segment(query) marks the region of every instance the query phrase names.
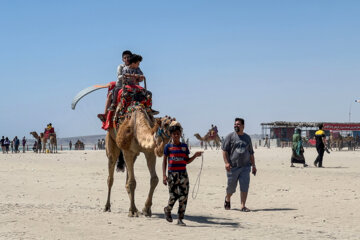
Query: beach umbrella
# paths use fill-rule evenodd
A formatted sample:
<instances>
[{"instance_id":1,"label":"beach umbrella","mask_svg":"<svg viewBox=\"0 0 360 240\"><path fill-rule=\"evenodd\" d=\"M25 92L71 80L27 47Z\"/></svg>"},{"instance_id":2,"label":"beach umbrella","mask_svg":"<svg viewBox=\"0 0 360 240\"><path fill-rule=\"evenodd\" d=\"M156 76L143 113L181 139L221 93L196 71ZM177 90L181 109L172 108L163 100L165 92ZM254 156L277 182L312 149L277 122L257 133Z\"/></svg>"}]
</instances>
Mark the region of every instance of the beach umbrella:
<instances>
[{"instance_id":1,"label":"beach umbrella","mask_svg":"<svg viewBox=\"0 0 360 240\"><path fill-rule=\"evenodd\" d=\"M110 82L109 84L103 85L96 85L88 87L80 91L74 98L71 104L71 108L74 110L76 106L76 105L80 100L81 99L88 94L97 90L104 88L108 88L110 86Z\"/></svg>"}]
</instances>

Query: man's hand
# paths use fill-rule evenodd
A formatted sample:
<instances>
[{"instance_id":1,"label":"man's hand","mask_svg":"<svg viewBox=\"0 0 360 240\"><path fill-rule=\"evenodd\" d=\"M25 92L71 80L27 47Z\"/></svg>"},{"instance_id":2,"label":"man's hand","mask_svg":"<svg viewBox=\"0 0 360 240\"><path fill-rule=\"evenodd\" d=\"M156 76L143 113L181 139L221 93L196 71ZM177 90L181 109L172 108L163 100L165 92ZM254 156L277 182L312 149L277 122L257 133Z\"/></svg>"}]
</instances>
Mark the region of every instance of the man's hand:
<instances>
[{"instance_id":1,"label":"man's hand","mask_svg":"<svg viewBox=\"0 0 360 240\"><path fill-rule=\"evenodd\" d=\"M225 167L226 171L228 171L229 172L231 168L231 165L229 163L225 163Z\"/></svg>"},{"instance_id":2,"label":"man's hand","mask_svg":"<svg viewBox=\"0 0 360 240\"><path fill-rule=\"evenodd\" d=\"M164 175L163 178L163 184L166 185L167 185L167 179L168 179L166 175Z\"/></svg>"},{"instance_id":3,"label":"man's hand","mask_svg":"<svg viewBox=\"0 0 360 240\"><path fill-rule=\"evenodd\" d=\"M252 174L255 176L257 172L256 166L252 166Z\"/></svg>"}]
</instances>

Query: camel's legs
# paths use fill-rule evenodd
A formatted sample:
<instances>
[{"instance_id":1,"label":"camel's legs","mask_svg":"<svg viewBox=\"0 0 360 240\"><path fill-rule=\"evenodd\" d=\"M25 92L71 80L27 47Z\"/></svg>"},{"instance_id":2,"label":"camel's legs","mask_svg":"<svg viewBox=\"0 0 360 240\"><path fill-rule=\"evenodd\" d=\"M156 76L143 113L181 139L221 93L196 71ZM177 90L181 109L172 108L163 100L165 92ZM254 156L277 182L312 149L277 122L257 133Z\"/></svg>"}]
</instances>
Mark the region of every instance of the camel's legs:
<instances>
[{"instance_id":1,"label":"camel's legs","mask_svg":"<svg viewBox=\"0 0 360 240\"><path fill-rule=\"evenodd\" d=\"M211 142L209 141L207 142L210 147L211 151L213 149L211 145Z\"/></svg>"},{"instance_id":2,"label":"camel's legs","mask_svg":"<svg viewBox=\"0 0 360 240\"><path fill-rule=\"evenodd\" d=\"M156 173L156 157L154 153L152 152L148 153L145 153L146 161L147 159L147 164L150 174L151 178L150 179L150 188L149 192L148 197L145 203L145 206L142 211L145 216L150 217L151 217L152 213L151 210L153 194L156 187L159 181L158 177Z\"/></svg>"},{"instance_id":3,"label":"camel's legs","mask_svg":"<svg viewBox=\"0 0 360 240\"><path fill-rule=\"evenodd\" d=\"M110 198L111 194L111 189L113 184L114 178L114 171L116 164L116 162L120 154L120 150L116 145L115 141L113 140L108 132L106 136L106 152L108 159L108 178L107 182L108 186L108 193L107 200L104 211L106 211L110 212L111 210Z\"/></svg>"},{"instance_id":4,"label":"camel's legs","mask_svg":"<svg viewBox=\"0 0 360 240\"><path fill-rule=\"evenodd\" d=\"M44 141L42 147L43 148L42 151L44 153L46 153L46 141Z\"/></svg>"},{"instance_id":5,"label":"camel's legs","mask_svg":"<svg viewBox=\"0 0 360 240\"><path fill-rule=\"evenodd\" d=\"M138 216L138 211L135 204L135 194L136 182L134 172L134 166L135 160L138 154L128 151L124 150L123 152L125 161L126 162L127 174L126 189L128 193L130 201L129 215L127 216L131 217Z\"/></svg>"}]
</instances>

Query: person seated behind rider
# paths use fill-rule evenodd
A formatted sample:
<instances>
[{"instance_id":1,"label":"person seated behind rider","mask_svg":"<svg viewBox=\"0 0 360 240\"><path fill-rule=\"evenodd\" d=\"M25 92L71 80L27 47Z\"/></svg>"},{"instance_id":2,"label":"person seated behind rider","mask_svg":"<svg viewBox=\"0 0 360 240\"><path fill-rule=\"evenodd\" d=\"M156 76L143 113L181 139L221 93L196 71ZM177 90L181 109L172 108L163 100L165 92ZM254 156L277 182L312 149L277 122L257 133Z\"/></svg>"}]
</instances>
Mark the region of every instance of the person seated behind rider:
<instances>
[{"instance_id":1,"label":"person seated behind rider","mask_svg":"<svg viewBox=\"0 0 360 240\"><path fill-rule=\"evenodd\" d=\"M129 61L129 65L124 67L122 73L123 77L122 80L122 84L126 86L138 86L140 82L146 79L141 70L139 66L141 61L142 61L142 56L135 54L134 54L130 57ZM138 88L143 91L143 95L144 95L146 99L146 103L145 104L151 111L154 116L160 112L151 109L152 105L152 93L142 88ZM123 105L122 105L123 108L127 106ZM122 91L119 92L122 93ZM122 104L124 103L119 103Z\"/></svg>"},{"instance_id":2,"label":"person seated behind rider","mask_svg":"<svg viewBox=\"0 0 360 240\"><path fill-rule=\"evenodd\" d=\"M127 66L129 66L129 60L132 55L132 52L128 50L125 50L122 54L122 58L123 64L120 64L117 69L117 81L115 87L112 92L112 96L110 97L108 97L105 110L105 115L104 113L105 117L107 113L107 110L112 111L114 111L117 103L117 99L119 90L122 89L123 79L124 81L123 69ZM110 101L112 101L111 105L108 110L108 108Z\"/></svg>"}]
</instances>

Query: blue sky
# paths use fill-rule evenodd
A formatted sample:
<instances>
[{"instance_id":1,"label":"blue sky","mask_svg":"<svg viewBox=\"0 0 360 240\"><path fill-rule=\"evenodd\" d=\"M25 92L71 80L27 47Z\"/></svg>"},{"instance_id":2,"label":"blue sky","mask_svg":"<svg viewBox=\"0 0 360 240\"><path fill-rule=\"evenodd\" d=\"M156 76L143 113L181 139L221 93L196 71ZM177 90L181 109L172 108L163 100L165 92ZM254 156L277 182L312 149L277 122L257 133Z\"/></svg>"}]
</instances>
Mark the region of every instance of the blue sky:
<instances>
[{"instance_id":1,"label":"blue sky","mask_svg":"<svg viewBox=\"0 0 360 240\"><path fill-rule=\"evenodd\" d=\"M75 111L71 110L70 105L73 98L79 91L91 85L116 81L116 66L121 63L121 51L128 49L143 56L141 67L147 79L148 88L153 92L153 108L159 110L161 114L174 116L182 123L186 136L190 137L195 133L205 134L211 124L217 125L222 136L232 131L234 117L245 117L247 133L261 133L260 123L279 120L292 121L322 121L347 122L350 106L353 121L360 122L360 105L353 101L360 98L360 14L360 1L199 1L0 1L0 65L1 99L0 135L12 137L16 135L30 137L29 132L33 130L40 131L51 121L60 137L87 135L105 133L96 115L104 110L106 91L100 90L85 97L79 102Z\"/></svg>"}]
</instances>

